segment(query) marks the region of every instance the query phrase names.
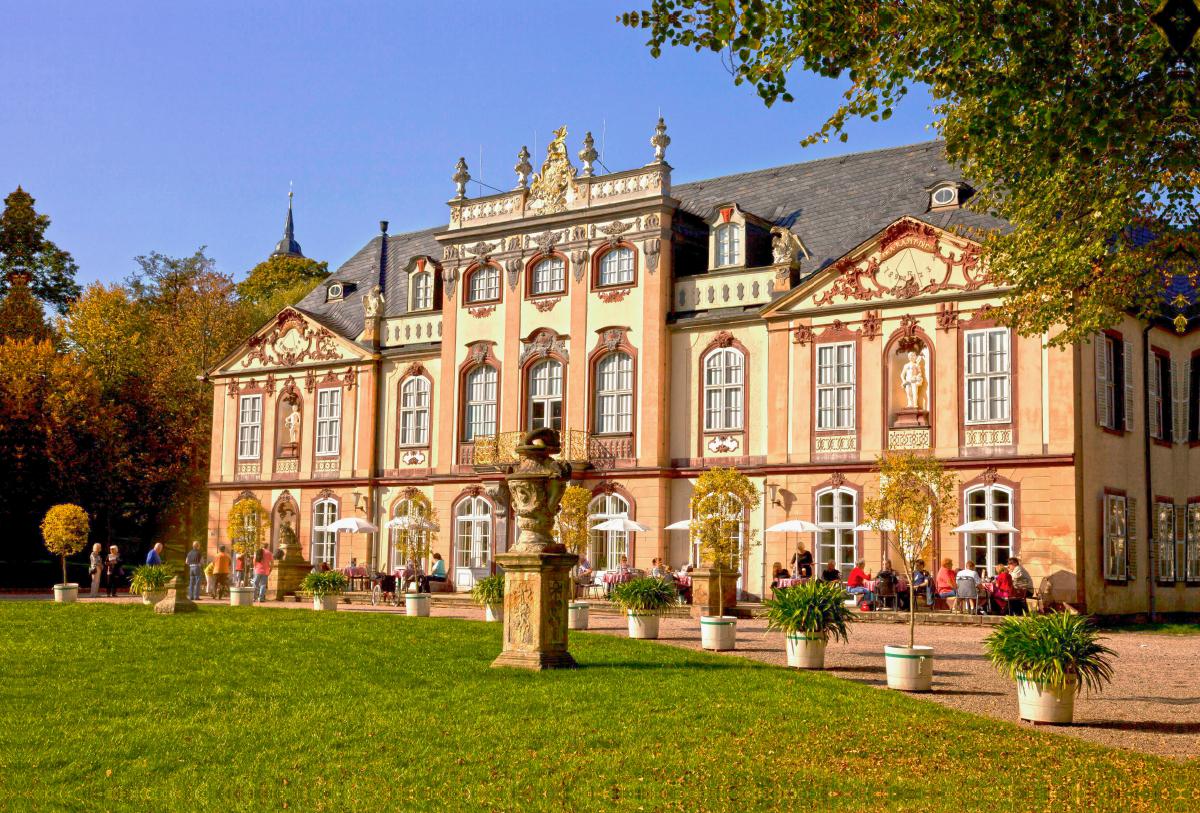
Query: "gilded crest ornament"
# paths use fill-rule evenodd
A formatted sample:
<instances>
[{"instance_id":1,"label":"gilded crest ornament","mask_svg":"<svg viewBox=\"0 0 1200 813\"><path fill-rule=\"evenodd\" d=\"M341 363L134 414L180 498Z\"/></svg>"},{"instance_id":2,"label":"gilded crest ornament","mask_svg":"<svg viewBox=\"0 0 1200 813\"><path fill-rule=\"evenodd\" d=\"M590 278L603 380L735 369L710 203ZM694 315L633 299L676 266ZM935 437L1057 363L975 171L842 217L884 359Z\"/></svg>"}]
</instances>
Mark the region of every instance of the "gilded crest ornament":
<instances>
[{"instance_id":1,"label":"gilded crest ornament","mask_svg":"<svg viewBox=\"0 0 1200 813\"><path fill-rule=\"evenodd\" d=\"M571 163L565 143L567 131L565 125L554 132L555 138L547 148L547 157L542 167L542 173L534 175L532 181L529 208L544 214L561 212L565 210L567 202L573 198L576 190L574 181L577 170Z\"/></svg>"}]
</instances>

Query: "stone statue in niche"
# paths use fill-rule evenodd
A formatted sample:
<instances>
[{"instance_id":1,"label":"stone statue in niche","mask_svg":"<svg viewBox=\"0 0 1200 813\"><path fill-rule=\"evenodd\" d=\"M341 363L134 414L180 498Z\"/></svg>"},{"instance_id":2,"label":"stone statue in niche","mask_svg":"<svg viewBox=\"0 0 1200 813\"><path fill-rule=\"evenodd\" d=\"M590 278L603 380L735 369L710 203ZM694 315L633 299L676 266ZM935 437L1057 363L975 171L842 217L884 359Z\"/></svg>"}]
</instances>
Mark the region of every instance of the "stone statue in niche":
<instances>
[{"instance_id":1,"label":"stone statue in niche","mask_svg":"<svg viewBox=\"0 0 1200 813\"><path fill-rule=\"evenodd\" d=\"M908 359L899 370L898 377L901 391L906 401L905 405L893 411L894 418L893 427L900 428L928 427L929 394L931 385L930 351L920 343L915 341L902 343L895 356L897 366L900 359ZM898 405L900 393L893 389L892 393L893 403Z\"/></svg>"},{"instance_id":2,"label":"stone statue in niche","mask_svg":"<svg viewBox=\"0 0 1200 813\"><path fill-rule=\"evenodd\" d=\"M289 434L289 442L293 444L298 443L301 421L299 406L294 403L291 406L291 413L283 420Z\"/></svg>"},{"instance_id":3,"label":"stone statue in niche","mask_svg":"<svg viewBox=\"0 0 1200 813\"><path fill-rule=\"evenodd\" d=\"M921 399L922 391L926 384L926 378L924 358L915 351L909 351L908 356L908 363L903 366L901 382L907 398L907 407L926 408L926 404Z\"/></svg>"}]
</instances>

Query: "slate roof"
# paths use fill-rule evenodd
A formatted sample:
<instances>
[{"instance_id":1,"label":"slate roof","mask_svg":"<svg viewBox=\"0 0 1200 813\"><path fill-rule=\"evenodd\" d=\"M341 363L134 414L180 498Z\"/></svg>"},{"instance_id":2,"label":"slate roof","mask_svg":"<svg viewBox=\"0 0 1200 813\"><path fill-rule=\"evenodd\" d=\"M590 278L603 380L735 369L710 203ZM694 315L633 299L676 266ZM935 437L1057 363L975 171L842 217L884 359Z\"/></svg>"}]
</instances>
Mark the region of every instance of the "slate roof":
<instances>
[{"instance_id":1,"label":"slate roof","mask_svg":"<svg viewBox=\"0 0 1200 813\"><path fill-rule=\"evenodd\" d=\"M772 223L789 227L801 240L812 257L803 264L806 274L834 261L906 214L943 229L959 226L984 229L1007 227L1005 221L961 209L928 212L930 185L938 181L963 181L962 175L945 161L941 140L850 154L672 186L672 197L680 199L683 210L706 219L717 204L735 202L746 211ZM324 282L299 303L298 308L345 337L356 337L363 327L362 296L376 283L380 260L381 239L377 236L328 278L359 284L342 301L327 303ZM445 225L388 237L385 316L397 316L407 311L407 282L403 270L413 256L424 254L439 258L441 250L434 236L448 229Z\"/></svg>"}]
</instances>

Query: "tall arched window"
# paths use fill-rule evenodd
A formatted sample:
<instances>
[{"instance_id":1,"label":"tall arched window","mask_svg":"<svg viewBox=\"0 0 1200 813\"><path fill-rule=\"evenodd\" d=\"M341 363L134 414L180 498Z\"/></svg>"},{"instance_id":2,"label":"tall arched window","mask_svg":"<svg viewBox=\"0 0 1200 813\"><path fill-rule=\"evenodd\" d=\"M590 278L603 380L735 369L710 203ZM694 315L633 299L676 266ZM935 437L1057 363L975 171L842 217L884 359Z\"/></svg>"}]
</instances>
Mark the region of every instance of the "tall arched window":
<instances>
[{"instance_id":1,"label":"tall arched window","mask_svg":"<svg viewBox=\"0 0 1200 813\"><path fill-rule=\"evenodd\" d=\"M489 567L490 559L491 524L492 520L490 504L482 497L467 497L460 502L456 510L457 567L465 569L480 569ZM465 572L456 576L456 584L473 584L474 578L470 572Z\"/></svg>"},{"instance_id":2,"label":"tall arched window","mask_svg":"<svg viewBox=\"0 0 1200 813\"><path fill-rule=\"evenodd\" d=\"M432 307L432 275L428 272L421 272L414 276L412 284L413 296L412 310L424 310Z\"/></svg>"},{"instance_id":3,"label":"tall arched window","mask_svg":"<svg viewBox=\"0 0 1200 813\"><path fill-rule=\"evenodd\" d=\"M632 429L633 389L633 365L632 358L624 352L615 352L606 356L597 364L596 405L597 424L596 431L601 434L611 434L630 433Z\"/></svg>"},{"instance_id":4,"label":"tall arched window","mask_svg":"<svg viewBox=\"0 0 1200 813\"><path fill-rule=\"evenodd\" d=\"M530 430L546 427L557 431L562 429L563 368L561 363L554 359L547 359L533 367L529 375L529 426Z\"/></svg>"},{"instance_id":5,"label":"tall arched window","mask_svg":"<svg viewBox=\"0 0 1200 813\"><path fill-rule=\"evenodd\" d=\"M337 502L331 499L325 499L314 502L310 561L315 565L325 562L331 567L335 567L337 562L337 533L325 529L338 520L338 507Z\"/></svg>"},{"instance_id":6,"label":"tall arched window","mask_svg":"<svg viewBox=\"0 0 1200 813\"><path fill-rule=\"evenodd\" d=\"M628 518L629 506L625 499L616 494L599 496L590 506L588 521L590 532L591 562L595 570L614 570L620 562L620 557L628 554L628 537L626 531L595 531L593 526L607 520L615 518Z\"/></svg>"},{"instance_id":7,"label":"tall arched window","mask_svg":"<svg viewBox=\"0 0 1200 813\"><path fill-rule=\"evenodd\" d=\"M1011 523L1013 500L1012 490L1000 486L980 486L966 491L964 507L967 522L988 519L999 522ZM1011 535L1006 533L965 534L965 559L984 569L990 575L996 575L996 567L1006 563L1012 552Z\"/></svg>"},{"instance_id":8,"label":"tall arched window","mask_svg":"<svg viewBox=\"0 0 1200 813\"><path fill-rule=\"evenodd\" d=\"M403 567L408 557L405 547L405 537L420 542L424 542L430 532L426 530L391 528L389 532L389 540L392 553L391 557L393 569ZM397 502L393 509L393 519L408 516L427 520L427 510L422 503L416 500L405 499ZM424 570L426 562L418 562Z\"/></svg>"},{"instance_id":9,"label":"tall arched window","mask_svg":"<svg viewBox=\"0 0 1200 813\"><path fill-rule=\"evenodd\" d=\"M737 349L727 348L711 352L705 362L705 430L740 430L743 426L743 356Z\"/></svg>"},{"instance_id":10,"label":"tall arched window","mask_svg":"<svg viewBox=\"0 0 1200 813\"><path fill-rule=\"evenodd\" d=\"M842 574L843 579L847 578L854 565L856 554L855 534L854 527L857 523L857 494L849 489L840 488L825 490L817 494L816 523L824 529L817 535L818 561L822 570L828 562L833 561Z\"/></svg>"},{"instance_id":11,"label":"tall arched window","mask_svg":"<svg viewBox=\"0 0 1200 813\"><path fill-rule=\"evenodd\" d=\"M626 247L618 247L604 254L600 261L598 285L605 286L630 283L634 282L634 250Z\"/></svg>"},{"instance_id":12,"label":"tall arched window","mask_svg":"<svg viewBox=\"0 0 1200 813\"><path fill-rule=\"evenodd\" d=\"M552 257L538 263L533 270L531 282L530 293L536 295L559 293L565 291L565 264L562 258Z\"/></svg>"},{"instance_id":13,"label":"tall arched window","mask_svg":"<svg viewBox=\"0 0 1200 813\"><path fill-rule=\"evenodd\" d=\"M500 293L500 270L494 266L488 265L480 268L472 273L469 281L468 302L473 303L499 299Z\"/></svg>"},{"instance_id":14,"label":"tall arched window","mask_svg":"<svg viewBox=\"0 0 1200 813\"><path fill-rule=\"evenodd\" d=\"M716 263L718 267L738 265L740 261L741 230L739 225L735 223L730 223L718 227L716 234Z\"/></svg>"},{"instance_id":15,"label":"tall arched window","mask_svg":"<svg viewBox=\"0 0 1200 813\"><path fill-rule=\"evenodd\" d=\"M478 365L466 377L466 411L464 431L464 441L470 442L479 436L488 436L496 434L496 418L497 374L496 369L488 365Z\"/></svg>"},{"instance_id":16,"label":"tall arched window","mask_svg":"<svg viewBox=\"0 0 1200 813\"><path fill-rule=\"evenodd\" d=\"M414 375L405 381L401 387L400 422L400 445L423 445L428 443L429 431L429 396L430 392L429 381L421 375Z\"/></svg>"}]
</instances>

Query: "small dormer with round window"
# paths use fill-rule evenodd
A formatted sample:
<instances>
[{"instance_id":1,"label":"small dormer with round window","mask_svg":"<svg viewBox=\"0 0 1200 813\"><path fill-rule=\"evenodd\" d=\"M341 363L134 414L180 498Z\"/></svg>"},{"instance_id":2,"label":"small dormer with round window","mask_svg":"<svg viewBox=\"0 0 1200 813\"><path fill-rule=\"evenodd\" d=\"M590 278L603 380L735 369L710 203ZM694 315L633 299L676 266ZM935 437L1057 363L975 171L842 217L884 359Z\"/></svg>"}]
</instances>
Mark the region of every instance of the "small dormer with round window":
<instances>
[{"instance_id":1,"label":"small dormer with round window","mask_svg":"<svg viewBox=\"0 0 1200 813\"><path fill-rule=\"evenodd\" d=\"M960 181L941 180L925 188L930 195L929 206L930 211L960 208L970 195L972 191L968 185Z\"/></svg>"},{"instance_id":2,"label":"small dormer with round window","mask_svg":"<svg viewBox=\"0 0 1200 813\"><path fill-rule=\"evenodd\" d=\"M343 300L348 292L352 285L342 280L331 280L326 285L326 290L327 294L326 299L327 302L338 302Z\"/></svg>"},{"instance_id":3,"label":"small dormer with round window","mask_svg":"<svg viewBox=\"0 0 1200 813\"><path fill-rule=\"evenodd\" d=\"M771 264L770 223L744 211L735 202L716 206L708 221L710 231L708 268L710 272L762 266Z\"/></svg>"}]
</instances>

